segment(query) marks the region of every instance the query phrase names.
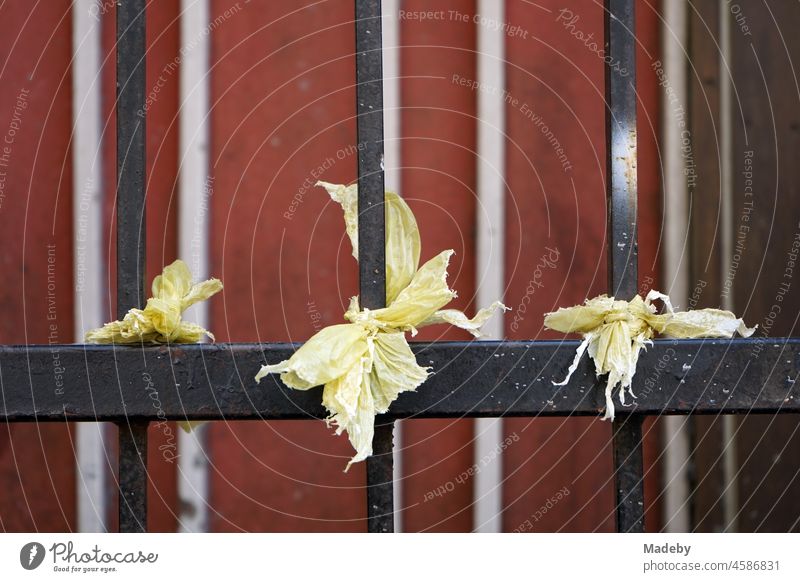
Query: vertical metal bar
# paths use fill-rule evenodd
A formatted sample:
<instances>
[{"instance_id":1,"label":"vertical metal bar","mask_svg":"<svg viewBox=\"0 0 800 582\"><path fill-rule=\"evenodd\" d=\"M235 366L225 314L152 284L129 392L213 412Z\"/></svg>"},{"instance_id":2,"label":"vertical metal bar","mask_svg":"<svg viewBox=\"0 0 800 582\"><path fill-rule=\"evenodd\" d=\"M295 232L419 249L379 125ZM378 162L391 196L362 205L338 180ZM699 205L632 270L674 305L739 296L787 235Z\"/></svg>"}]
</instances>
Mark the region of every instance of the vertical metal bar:
<instances>
[{"instance_id":1,"label":"vertical metal bar","mask_svg":"<svg viewBox=\"0 0 800 582\"><path fill-rule=\"evenodd\" d=\"M607 188L609 232L609 284L611 293L618 298L629 300L638 292L637 257L637 159L635 29L634 0L605 0L605 68L607 164ZM620 414L613 424L613 452L615 471L616 501L616 524L618 532L642 532L644 525L642 434L642 416L633 414Z\"/></svg>"},{"instance_id":2,"label":"vertical metal bar","mask_svg":"<svg viewBox=\"0 0 800 582\"><path fill-rule=\"evenodd\" d=\"M358 160L360 300L362 308L376 309L385 306L385 237L383 143L383 98L381 0L355 0L356 31L357 139L360 146ZM393 422L376 422L372 456L367 459L367 498L368 532L393 532L393 467L392 448Z\"/></svg>"},{"instance_id":3,"label":"vertical metal bar","mask_svg":"<svg viewBox=\"0 0 800 582\"><path fill-rule=\"evenodd\" d=\"M119 434L119 532L124 533L137 533L147 531L147 435L148 423L139 421L118 424Z\"/></svg>"},{"instance_id":4,"label":"vertical metal bar","mask_svg":"<svg viewBox=\"0 0 800 582\"><path fill-rule=\"evenodd\" d=\"M610 234L609 257L610 291L615 296L628 300L637 294L637 152L635 46L634 27L634 0L605 0L605 35L607 62L605 69L607 164L607 190L609 230Z\"/></svg>"},{"instance_id":5,"label":"vertical metal bar","mask_svg":"<svg viewBox=\"0 0 800 582\"><path fill-rule=\"evenodd\" d=\"M117 3L116 11L117 147L117 315L120 320L130 308L143 307L145 300L145 98L146 91L145 66L146 43L145 30L145 0L123 0ZM130 422L119 425L119 532L141 532L147 529L147 466L147 422Z\"/></svg>"},{"instance_id":6,"label":"vertical metal bar","mask_svg":"<svg viewBox=\"0 0 800 582\"><path fill-rule=\"evenodd\" d=\"M616 530L621 533L640 533L644 531L644 490L643 471L642 426L643 416L634 414L622 414L613 423L613 453L615 473L616 503Z\"/></svg>"},{"instance_id":7,"label":"vertical metal bar","mask_svg":"<svg viewBox=\"0 0 800 582\"><path fill-rule=\"evenodd\" d=\"M373 440L373 455L366 460L367 482L367 498L368 532L373 533L392 533L394 529L394 515L393 458L393 437L394 421L381 422L376 420L375 434Z\"/></svg>"}]
</instances>

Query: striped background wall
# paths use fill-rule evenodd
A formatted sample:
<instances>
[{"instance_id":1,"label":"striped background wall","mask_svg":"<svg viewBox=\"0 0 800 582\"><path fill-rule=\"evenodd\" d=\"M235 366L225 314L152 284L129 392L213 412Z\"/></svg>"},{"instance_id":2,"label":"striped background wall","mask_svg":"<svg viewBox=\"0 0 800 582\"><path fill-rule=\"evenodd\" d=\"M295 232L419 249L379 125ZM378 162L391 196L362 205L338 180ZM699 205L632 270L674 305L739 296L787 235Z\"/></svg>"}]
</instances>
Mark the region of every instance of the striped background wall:
<instances>
[{"instance_id":1,"label":"striped background wall","mask_svg":"<svg viewBox=\"0 0 800 582\"><path fill-rule=\"evenodd\" d=\"M185 258L224 280L226 290L209 304L209 325L220 341L303 341L323 325L339 322L358 281L338 209L309 185L317 179L351 182L356 173L352 1L178 0L151 3L148 13L148 87L159 89L148 110L148 277L192 245L196 216L209 251ZM606 291L602 60L575 37L574 30L602 37L602 8L592 0L569 3L577 20L567 29L559 2L508 0L497 13L510 27L499 31L490 2L383 0L387 11L443 11L444 20L394 19L400 50L387 51L388 69L396 71L386 102L401 105L387 138L388 187L399 187L420 220L424 260L444 248L456 249L449 283L460 292L456 306L473 311L495 276L511 311L497 333L513 339L554 337L541 330L542 312ZM0 6L1 54L0 132L5 132L20 91L29 90L0 209L3 272L22 273L2 286L0 343L48 342L48 266L51 255L59 343L73 342L74 239L80 231L71 211L80 194L72 180L73 15L66 0ZM570 493L535 525L543 531L612 530L610 426L595 419L512 419L486 431L470 419L403 421L398 505L405 531L514 530L561 489ZM151 528L160 531L205 528L215 531L364 531L364 466L341 472L351 450L345 438L335 438L322 422L212 423L199 434L201 468L169 461L165 453L178 439L175 426L151 428ZM86 481L76 469L76 428L49 426L0 426L0 527L7 530L66 530L87 527L86 496L77 495ZM650 1L637 3L639 27L641 274L643 288L657 285L660 217L657 139L659 119L657 86L648 64L658 56L658 16ZM114 12L112 3L83 3L98 27L103 212L94 228L102 234L102 317L110 318L113 293L114 115ZM478 479L462 475L505 437L510 443ZM481 128L478 111L501 106L505 127ZM207 26L181 30L178 17L183 12L207 11ZM114 498L96 500L99 523L114 528ZM420 340L466 339L460 332L441 328L421 332ZM202 125L205 107L210 140L206 149L192 141L190 128ZM113 433L104 427L105 438L93 441L102 458L113 459ZM506 152L494 174L484 164L499 139ZM650 463L648 499L657 499L659 463ZM506 87L472 89L467 81L505 78ZM496 255L480 252L495 229L503 235ZM652 462L657 455L657 430L650 426L646 452ZM477 47L494 47L507 62L477 55ZM497 504L505 508L498 520L475 519ZM495 213L492 200L486 187L496 188L505 209ZM659 528L657 505L648 511L648 528ZM431 492L450 482L449 492L431 499ZM197 492L198 478L207 489L207 503ZM199 191L180 190L190 179ZM113 484L111 471L97 477Z\"/></svg>"}]
</instances>

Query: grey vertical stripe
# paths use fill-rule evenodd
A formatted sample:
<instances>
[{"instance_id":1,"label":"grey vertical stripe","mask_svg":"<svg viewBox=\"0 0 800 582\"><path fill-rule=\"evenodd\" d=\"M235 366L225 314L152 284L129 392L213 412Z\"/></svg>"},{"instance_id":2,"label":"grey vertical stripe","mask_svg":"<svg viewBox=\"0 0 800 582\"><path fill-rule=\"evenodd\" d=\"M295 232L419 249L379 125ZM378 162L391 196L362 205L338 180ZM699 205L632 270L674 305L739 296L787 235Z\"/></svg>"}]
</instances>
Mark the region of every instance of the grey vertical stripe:
<instances>
[{"instance_id":1,"label":"grey vertical stripe","mask_svg":"<svg viewBox=\"0 0 800 582\"><path fill-rule=\"evenodd\" d=\"M103 254L101 129L102 125L100 68L101 56L101 24L95 0L76 0L72 7L72 41L73 45L72 80L72 114L73 118L72 155L73 175L74 297L75 341L82 343L86 331L103 324ZM108 467L103 436L105 425L98 423L78 423L76 430L77 451L76 486L77 527L80 532L105 532L107 511L106 478ZM91 389L98 390L108 388L98 386Z\"/></svg>"},{"instance_id":2,"label":"grey vertical stripe","mask_svg":"<svg viewBox=\"0 0 800 582\"><path fill-rule=\"evenodd\" d=\"M477 223L477 306L488 305L504 295L504 219L505 115L503 95L505 88L505 35L501 26L485 26L477 24L477 82L496 90L478 92L477 149L478 200ZM475 473L473 514L474 530L480 532L500 532L502 527L502 485L503 477L502 456L498 454L503 436L503 422L500 418L475 419L475 464L479 470ZM478 14L487 22L504 23L505 19L504 3L496 0L478 0ZM503 314L497 314L483 328L488 339L501 339L503 335Z\"/></svg>"},{"instance_id":3,"label":"grey vertical stripe","mask_svg":"<svg viewBox=\"0 0 800 582\"><path fill-rule=\"evenodd\" d=\"M209 63L211 30L209 0L181 0L180 41L182 49L186 49L180 61L179 161L178 256L187 263L196 281L209 278L209 212L213 188L209 164ZM208 530L209 463L205 448L208 426L204 425L194 429L190 434L178 428L178 495L180 506L178 521L179 531L203 532ZM208 304L202 301L186 311L186 318L208 329Z\"/></svg>"},{"instance_id":4,"label":"grey vertical stripe","mask_svg":"<svg viewBox=\"0 0 800 582\"><path fill-rule=\"evenodd\" d=\"M686 162L682 150L682 141L686 128L679 125L688 121L688 17L686 2L664 2L661 36L664 79L665 85L662 89L662 136L665 224L665 248L663 259L664 291L669 294L674 304L687 308L689 297L689 242L688 189L684 170ZM663 507L665 531L678 533L690 531L689 475L690 445L688 427L689 417L666 416L662 420L664 466L663 479L664 502Z\"/></svg>"},{"instance_id":5,"label":"grey vertical stripe","mask_svg":"<svg viewBox=\"0 0 800 582\"><path fill-rule=\"evenodd\" d=\"M384 133L385 179L386 189L403 194L401 182L401 155L400 68L399 0L382 0L384 95ZM393 478L395 511L394 520L395 532L403 532L403 481L403 454L402 450L403 430L404 421L396 421L394 429L394 474Z\"/></svg>"}]
</instances>

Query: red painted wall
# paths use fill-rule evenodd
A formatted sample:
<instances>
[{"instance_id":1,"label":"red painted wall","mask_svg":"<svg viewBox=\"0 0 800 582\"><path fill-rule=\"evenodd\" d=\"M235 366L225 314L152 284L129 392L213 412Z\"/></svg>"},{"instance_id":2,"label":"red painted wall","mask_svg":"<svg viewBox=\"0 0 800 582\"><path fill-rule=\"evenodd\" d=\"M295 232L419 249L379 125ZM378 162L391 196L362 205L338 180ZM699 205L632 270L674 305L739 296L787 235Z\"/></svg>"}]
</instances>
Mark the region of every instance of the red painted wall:
<instances>
[{"instance_id":1,"label":"red painted wall","mask_svg":"<svg viewBox=\"0 0 800 582\"><path fill-rule=\"evenodd\" d=\"M212 0L211 28L211 272L225 281L225 292L211 303L211 326L219 341L304 341L321 326L341 322L348 298L357 292L357 270L344 235L341 213L313 183L317 179L348 183L356 177L352 0L284 2ZM542 313L606 291L603 78L602 61L557 21L559 3L507 0L507 19L522 32L508 36L507 249L507 336L513 338L557 337L541 330ZM1 342L47 342L46 246L55 243L59 341L72 340L71 180L68 143L71 123L69 61L71 51L69 3L58 0L30 11L18 4L0 7L4 89L0 99L0 134L13 113L18 87L32 90L14 150L1 209L4 268L24 274L3 286ZM468 18L430 22L402 21L402 190L420 220L424 259L447 247L456 249L449 282L459 291L458 308L474 310L476 92L451 82L453 74L475 79L476 1L407 0L403 10L454 10ZM352 452L345 436L336 438L321 420L284 422L217 422L209 429L211 529L215 531L364 531L364 465L341 472ZM537 530L611 531L613 516L609 425L594 419L508 419L506 434L519 437L505 452L504 529L516 529L564 486L570 493L535 524ZM14 530L74 528L74 470L70 433L62 426L16 426L0 430L0 483L8 493L0 498L0 528ZM148 16L148 87L169 69L148 117L148 275L154 276L176 254L178 67L171 66L182 46L177 23L178 1L152 3ZM424 495L473 465L472 420L409 421L404 423L404 524L409 531L471 531L473 482L426 503ZM660 211L656 145L659 94L648 65L658 50L658 18L648 2L637 3L640 47L640 276L643 286L657 285ZM114 10L103 15L104 69L105 159L109 306L114 304L113 186L114 182ZM169 435L151 431L151 528L170 532L176 524L175 468L156 452ZM593 1L571 2L579 30L602 37L602 9ZM539 115L563 147L569 167L565 167L531 115ZM424 331L418 339L462 339L462 333L440 328ZM238 370L248 390L275 389L273 384L252 385L253 370ZM657 497L658 464L645 480L649 500ZM655 460L657 430L648 428L647 459ZM658 527L655 505L648 517L648 528ZM23 492L37 504L28 509Z\"/></svg>"},{"instance_id":2,"label":"red painted wall","mask_svg":"<svg viewBox=\"0 0 800 582\"><path fill-rule=\"evenodd\" d=\"M0 200L0 262L4 276L0 291L0 342L4 344L45 343L69 343L73 342L72 186L70 142L71 112L71 78L69 68L71 49L71 24L68 0L57 0L32 7L24 3L5 3L0 6L0 121L0 184L3 196ZM63 531L75 528L73 432L65 425L14 424L0 426L0 527L1 531ZM53 390L58 390L59 377L68 378L69 371L60 369L54 348Z\"/></svg>"},{"instance_id":3,"label":"red painted wall","mask_svg":"<svg viewBox=\"0 0 800 582\"><path fill-rule=\"evenodd\" d=\"M222 299L212 305L212 327L219 341L302 341L312 336L317 326L341 322L350 296L357 294L357 266L351 255L340 210L331 204L325 191L311 187L317 179L349 183L356 175L354 102L354 46L352 1L330 1L325 3L253 1L245 5L229 0L212 1L212 18L233 12L214 30L212 40L212 140L211 157L214 192L211 203L212 237L212 271L226 283ZM352 450L345 436L336 439L322 421L215 423L210 432L211 482L211 528L215 531L363 531L365 511L364 465L356 465L346 474L342 472ZM249 390L275 389L273 382L252 383L256 370L243 369L238 371Z\"/></svg>"},{"instance_id":4,"label":"red painted wall","mask_svg":"<svg viewBox=\"0 0 800 582\"><path fill-rule=\"evenodd\" d=\"M476 147L476 96L461 89L451 81L453 74L473 78L476 66L476 29L470 21L476 10L475 0L449 1L414 0L402 3L408 13L432 11L449 15L451 10L467 16L466 23L461 19L427 20L400 19L401 55L401 131L402 191L415 213L421 230L423 261L450 247L456 251L450 266L449 284L460 294L451 306L468 311L475 309ZM406 531L470 531L472 527L473 482L458 483L454 480L474 464L473 423L472 419L440 420L409 420L403 423L403 485L404 527ZM423 329L415 340L426 341L470 339L467 333L445 326ZM456 489L432 498L429 493L452 481Z\"/></svg>"},{"instance_id":5,"label":"red painted wall","mask_svg":"<svg viewBox=\"0 0 800 582\"><path fill-rule=\"evenodd\" d=\"M508 138L507 248L506 275L509 281L506 302L513 310L506 317L507 337L514 339L552 339L564 336L542 329L543 314L607 292L606 243L604 76L602 56L592 51L591 38L603 39L603 5L590 0L571 2L568 9L555 0L533 3L508 0L508 23L521 31L507 38L507 116ZM597 418L509 419L505 425L507 436L520 437L505 453L504 530L514 531L530 520L534 531L612 531L614 526L614 499L609 425ZM653 120L658 120L658 93L647 63L658 52L657 15L643 3L637 4L639 96L639 126L640 282L645 283L657 275L656 249L659 224L659 189ZM657 431L648 431L648 454L650 458ZM648 493L658 481L657 471L649 472ZM552 497L557 501L544 511L540 511ZM544 388L534 380L535 390Z\"/></svg>"}]
</instances>

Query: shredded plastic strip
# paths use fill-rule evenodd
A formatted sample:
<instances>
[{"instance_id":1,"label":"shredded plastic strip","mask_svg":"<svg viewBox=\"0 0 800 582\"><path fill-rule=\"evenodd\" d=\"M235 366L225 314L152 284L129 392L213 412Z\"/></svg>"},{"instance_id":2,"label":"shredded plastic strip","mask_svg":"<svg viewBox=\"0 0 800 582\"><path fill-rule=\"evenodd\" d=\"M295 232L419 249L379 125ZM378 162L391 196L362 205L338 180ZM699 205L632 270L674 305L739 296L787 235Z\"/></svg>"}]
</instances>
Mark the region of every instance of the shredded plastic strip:
<instances>
[{"instance_id":1,"label":"shredded plastic strip","mask_svg":"<svg viewBox=\"0 0 800 582\"><path fill-rule=\"evenodd\" d=\"M456 309L442 309L457 295L447 284L447 267L454 251L446 249L419 267L421 243L416 219L405 201L395 193L387 191L385 195L386 247L386 307L374 310L360 309L358 297L353 297L344 318L351 323L330 326L321 330L296 351L290 359L276 364L263 366L255 377L258 382L268 374L280 373L282 382L292 389L304 390L324 385L322 401L330 415L326 421L335 425L337 435L346 432L356 453L345 469L371 455L375 416L386 412L401 393L416 390L428 377L430 369L419 366L407 342L405 333L416 334L418 328L436 323L448 323L469 331L475 337L480 337L480 327L498 309L508 309L498 301L471 318ZM347 234L351 241L354 257L358 260L358 196L356 184L348 186L318 182L343 209Z\"/></svg>"},{"instance_id":2,"label":"shredded plastic strip","mask_svg":"<svg viewBox=\"0 0 800 582\"><path fill-rule=\"evenodd\" d=\"M207 299L222 290L223 286L220 280L214 278L198 283L193 283L191 274L186 264L179 259L164 268L162 274L156 277L152 284L152 297L148 299L145 309L134 308L128 311L123 320L106 323L103 327L86 332L85 339L87 343L110 344L135 344L198 343L205 335L214 340L213 334L196 324L183 321L182 314L190 306Z\"/></svg>"},{"instance_id":3,"label":"shredded plastic strip","mask_svg":"<svg viewBox=\"0 0 800 582\"><path fill-rule=\"evenodd\" d=\"M631 386L640 352L652 343L653 335L658 334L668 337L685 339L700 338L730 338L737 332L743 337L750 337L757 327L749 328L731 312L715 309L705 309L682 312L675 311L668 296L652 289L644 300L638 295L628 302L603 295L585 301L584 305L560 309L545 315L544 324L547 328L566 333L580 333L583 338L565 379L561 382L552 382L558 386L566 385L569 381L583 355L587 350L594 363L597 376L608 375L605 392L606 404L603 420L613 420L615 415L613 391L619 385L620 402L625 406L626 394L634 397ZM660 315L653 304L654 300L662 300L666 311Z\"/></svg>"}]
</instances>

